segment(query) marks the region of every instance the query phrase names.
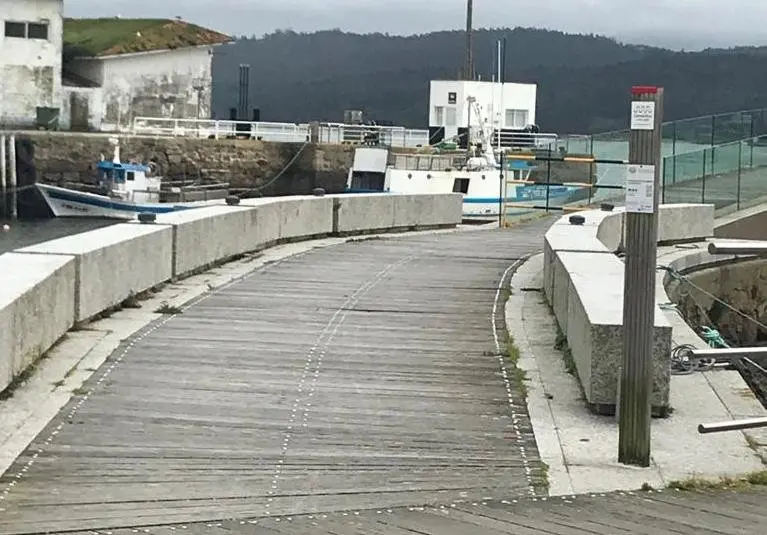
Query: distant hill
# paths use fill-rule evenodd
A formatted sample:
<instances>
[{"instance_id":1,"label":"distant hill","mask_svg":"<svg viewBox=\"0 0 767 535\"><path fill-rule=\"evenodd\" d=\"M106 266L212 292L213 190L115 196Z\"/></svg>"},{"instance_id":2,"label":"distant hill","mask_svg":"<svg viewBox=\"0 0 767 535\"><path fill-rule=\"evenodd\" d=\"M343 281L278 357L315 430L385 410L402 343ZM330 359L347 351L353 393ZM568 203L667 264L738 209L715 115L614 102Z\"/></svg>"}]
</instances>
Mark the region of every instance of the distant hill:
<instances>
[{"instance_id":1,"label":"distant hill","mask_svg":"<svg viewBox=\"0 0 767 535\"><path fill-rule=\"evenodd\" d=\"M507 79L539 84L538 123L544 131L584 133L624 128L627 122L627 94L631 84L657 84L667 86L666 118L677 118L767 105L766 78L767 55L762 48L748 48L685 53L643 46L623 44L597 35L573 35L555 31L519 28L476 30L475 35L476 71L487 79L494 71L495 42L502 37L507 39ZM364 109L368 118L416 127L427 127L428 80L457 77L463 61L465 34L457 30L405 37L380 34L359 35L332 30L307 34L280 31L257 39L241 39L217 49L214 59L214 111L217 117L228 118L228 109L237 105L240 63L251 64L250 106L260 108L262 121L342 121L344 108Z\"/></svg>"}]
</instances>

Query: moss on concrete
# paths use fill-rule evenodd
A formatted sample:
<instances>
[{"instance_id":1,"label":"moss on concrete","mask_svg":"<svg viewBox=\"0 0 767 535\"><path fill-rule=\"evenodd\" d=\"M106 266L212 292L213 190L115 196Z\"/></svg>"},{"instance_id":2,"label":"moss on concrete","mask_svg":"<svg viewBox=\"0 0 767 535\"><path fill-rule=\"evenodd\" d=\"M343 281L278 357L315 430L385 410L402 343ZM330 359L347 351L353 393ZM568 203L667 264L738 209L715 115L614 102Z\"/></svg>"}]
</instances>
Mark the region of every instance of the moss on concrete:
<instances>
[{"instance_id":1,"label":"moss on concrete","mask_svg":"<svg viewBox=\"0 0 767 535\"><path fill-rule=\"evenodd\" d=\"M230 37L222 33L179 20L159 19L132 19L110 18L76 19L68 18L64 20L64 45L71 57L84 56L98 57L158 50L220 44L230 41Z\"/></svg>"}]
</instances>

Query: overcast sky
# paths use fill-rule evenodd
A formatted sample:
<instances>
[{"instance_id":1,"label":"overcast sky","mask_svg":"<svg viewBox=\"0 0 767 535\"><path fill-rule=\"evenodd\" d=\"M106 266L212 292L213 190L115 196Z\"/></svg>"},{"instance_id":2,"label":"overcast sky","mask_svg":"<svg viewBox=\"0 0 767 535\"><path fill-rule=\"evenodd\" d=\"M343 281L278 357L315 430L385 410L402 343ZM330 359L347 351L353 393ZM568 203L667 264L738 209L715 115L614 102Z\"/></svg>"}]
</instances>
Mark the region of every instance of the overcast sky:
<instances>
[{"instance_id":1,"label":"overcast sky","mask_svg":"<svg viewBox=\"0 0 767 535\"><path fill-rule=\"evenodd\" d=\"M767 44L767 33L763 29L767 14L766 0L474 0L474 27L534 26L578 33L599 33L627 41L690 49L741 44ZM335 28L362 33L378 31L396 34L409 34L465 27L466 0L64 0L67 15L78 17L108 16L139 17L180 17L231 34L261 35L279 28L306 31Z\"/></svg>"}]
</instances>

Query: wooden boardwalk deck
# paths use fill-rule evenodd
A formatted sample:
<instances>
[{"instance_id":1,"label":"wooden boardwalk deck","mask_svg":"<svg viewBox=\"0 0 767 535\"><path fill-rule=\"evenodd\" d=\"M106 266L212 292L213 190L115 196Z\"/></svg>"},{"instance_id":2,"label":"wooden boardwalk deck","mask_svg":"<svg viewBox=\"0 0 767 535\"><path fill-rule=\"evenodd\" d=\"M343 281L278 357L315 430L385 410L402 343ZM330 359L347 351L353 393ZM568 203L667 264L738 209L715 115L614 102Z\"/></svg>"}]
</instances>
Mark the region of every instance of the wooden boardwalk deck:
<instances>
[{"instance_id":1,"label":"wooden boardwalk deck","mask_svg":"<svg viewBox=\"0 0 767 535\"><path fill-rule=\"evenodd\" d=\"M498 351L503 342L499 284L508 278L508 267L523 255L539 248L546 221L511 231L486 231L363 241L310 252L267 267L211 295L168 322L156 324L124 343L0 480L0 534L71 532L79 535L264 534L513 535L720 534L763 534L767 523L767 492L701 494L689 493L629 493L544 499L539 485L540 465L523 398Z\"/></svg>"},{"instance_id":2,"label":"wooden boardwalk deck","mask_svg":"<svg viewBox=\"0 0 767 535\"><path fill-rule=\"evenodd\" d=\"M742 492L643 492L542 499L529 499L459 503L438 507L415 507L353 511L295 516L231 520L214 522L151 527L139 530L95 531L81 532L76 535L131 535L136 532L154 535L444 535L732 535L762 535L765 531L767 490Z\"/></svg>"},{"instance_id":3,"label":"wooden boardwalk deck","mask_svg":"<svg viewBox=\"0 0 767 535\"><path fill-rule=\"evenodd\" d=\"M546 221L508 232L487 231L362 241L313 251L265 268L199 302L167 323L154 325L124 344L0 480L0 534L105 529L235 518L386 507L532 495L539 490L541 469L525 405L502 356L504 336L494 328L493 315L502 277L519 257L539 248ZM496 325L502 329L502 311L497 309Z\"/></svg>"}]
</instances>

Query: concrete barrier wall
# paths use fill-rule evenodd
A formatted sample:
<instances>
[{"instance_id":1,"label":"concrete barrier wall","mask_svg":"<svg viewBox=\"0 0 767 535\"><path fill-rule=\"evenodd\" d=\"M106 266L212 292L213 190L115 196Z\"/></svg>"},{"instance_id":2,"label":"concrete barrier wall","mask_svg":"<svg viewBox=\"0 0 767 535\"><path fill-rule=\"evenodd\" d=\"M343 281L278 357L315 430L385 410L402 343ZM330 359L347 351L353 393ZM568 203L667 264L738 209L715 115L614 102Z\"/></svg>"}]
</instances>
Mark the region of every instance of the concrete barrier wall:
<instances>
[{"instance_id":1,"label":"concrete barrier wall","mask_svg":"<svg viewBox=\"0 0 767 535\"><path fill-rule=\"evenodd\" d=\"M427 195L383 194L333 195L335 216L334 223L334 232L339 234L386 230L401 230L461 224L463 194Z\"/></svg>"},{"instance_id":2,"label":"concrete barrier wall","mask_svg":"<svg viewBox=\"0 0 767 535\"><path fill-rule=\"evenodd\" d=\"M326 236L333 233L334 215L333 217L334 203L332 197L298 196L280 200L280 240L287 241L297 239L307 239L313 237Z\"/></svg>"},{"instance_id":3,"label":"concrete barrier wall","mask_svg":"<svg viewBox=\"0 0 767 535\"><path fill-rule=\"evenodd\" d=\"M463 204L463 195L457 194L429 195L395 195L394 228L407 228L428 227L444 225L455 225L460 224Z\"/></svg>"},{"instance_id":4,"label":"concrete barrier wall","mask_svg":"<svg viewBox=\"0 0 767 535\"><path fill-rule=\"evenodd\" d=\"M103 311L120 304L130 296L141 293L170 279L172 274L173 231L171 226L153 225L116 224L111 226L66 237L17 250L18 253L64 255L75 257L75 275L74 284L76 289L74 309L75 322L87 321Z\"/></svg>"},{"instance_id":5,"label":"concrete barrier wall","mask_svg":"<svg viewBox=\"0 0 767 535\"><path fill-rule=\"evenodd\" d=\"M578 213L586 219L582 225L571 225L569 215L561 218L547 231L544 241L544 265L543 292L556 317L562 333L566 336L572 357L588 403L599 412L612 412L617 402L617 391L622 361L623 323L624 264L614 253L622 249L625 235L625 212L620 209L610 212L593 210ZM714 234L714 205L673 204L659 206L658 241L666 243L704 239ZM652 398L653 406L663 412L669 404L669 359L671 348L671 326L662 310L656 306L655 314L653 359L654 383Z\"/></svg>"},{"instance_id":6,"label":"concrete barrier wall","mask_svg":"<svg viewBox=\"0 0 767 535\"><path fill-rule=\"evenodd\" d=\"M767 240L767 208L761 205L725 217L718 221L715 230L715 237L721 238L756 240L760 241Z\"/></svg>"},{"instance_id":7,"label":"concrete barrier wall","mask_svg":"<svg viewBox=\"0 0 767 535\"><path fill-rule=\"evenodd\" d=\"M213 265L217 262L228 259L257 248L256 244L268 238L260 236L258 221L259 209L224 206L209 207L157 216L156 225L170 225L172 232L171 240L172 248L172 277L179 277Z\"/></svg>"},{"instance_id":8,"label":"concrete barrier wall","mask_svg":"<svg viewBox=\"0 0 767 535\"><path fill-rule=\"evenodd\" d=\"M14 379L43 354L74 325L75 282L75 257L62 255L32 255L7 253L0 255L0 271L3 275L3 283L0 287L0 392L8 387Z\"/></svg>"},{"instance_id":9,"label":"concrete barrier wall","mask_svg":"<svg viewBox=\"0 0 767 535\"><path fill-rule=\"evenodd\" d=\"M153 224L123 223L31 246L0 256L0 271L11 276L0 290L0 391L49 348L71 327L125 302L128 298L175 278L206 269L217 263L279 243L323 236L399 229L449 227L461 223L462 195L451 194L302 196L243 200L237 207L220 204L177 213L159 215Z\"/></svg>"},{"instance_id":10,"label":"concrete barrier wall","mask_svg":"<svg viewBox=\"0 0 767 535\"><path fill-rule=\"evenodd\" d=\"M360 231L370 231L385 228L395 228L395 208L399 195L393 194L351 194L338 197L334 201L334 209L335 213L334 226L337 232L342 234Z\"/></svg>"},{"instance_id":11,"label":"concrete barrier wall","mask_svg":"<svg viewBox=\"0 0 767 535\"><path fill-rule=\"evenodd\" d=\"M658 219L658 243L671 243L703 239L714 236L715 204L699 204L680 203L660 205ZM611 251L616 251L624 248L625 230L625 213L622 207L610 212L588 211L591 221L598 226L596 237L601 243Z\"/></svg>"},{"instance_id":12,"label":"concrete barrier wall","mask_svg":"<svg viewBox=\"0 0 767 535\"><path fill-rule=\"evenodd\" d=\"M559 256L568 280L566 295L556 295L555 303L566 301L566 309L560 313L566 320L566 334L569 346L587 401L599 412L610 412L616 404L622 357L624 336L623 321L624 265L616 256L597 253L579 252L562 252ZM671 346L671 326L662 311L656 306L653 339L653 389L651 403L659 412L669 406L669 358Z\"/></svg>"}]
</instances>

